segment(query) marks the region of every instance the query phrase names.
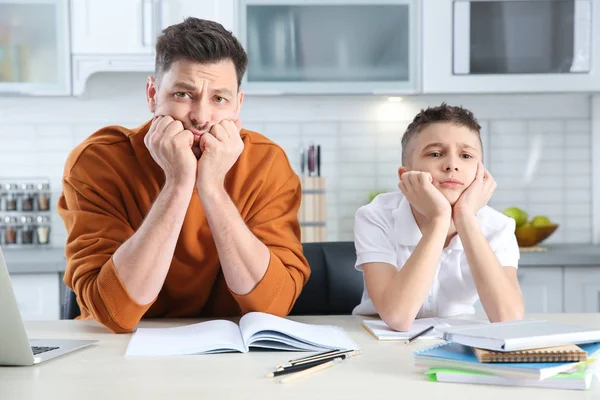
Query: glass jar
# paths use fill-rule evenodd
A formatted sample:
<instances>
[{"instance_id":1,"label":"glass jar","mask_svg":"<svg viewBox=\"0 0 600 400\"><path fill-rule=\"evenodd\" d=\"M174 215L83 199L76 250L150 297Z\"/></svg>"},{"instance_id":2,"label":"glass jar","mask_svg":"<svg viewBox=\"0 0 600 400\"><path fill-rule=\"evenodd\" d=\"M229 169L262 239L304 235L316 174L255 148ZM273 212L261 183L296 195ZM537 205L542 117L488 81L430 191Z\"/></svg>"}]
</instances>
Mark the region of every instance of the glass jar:
<instances>
[{"instance_id":1,"label":"glass jar","mask_svg":"<svg viewBox=\"0 0 600 400\"><path fill-rule=\"evenodd\" d=\"M4 188L8 190L7 191L5 198L5 207L6 211L16 211L17 209L17 194L18 186L15 184L7 184Z\"/></svg>"},{"instance_id":2,"label":"glass jar","mask_svg":"<svg viewBox=\"0 0 600 400\"><path fill-rule=\"evenodd\" d=\"M37 239L37 244L48 244L49 242L50 227L49 222L49 218L45 216L37 216L36 221L37 225L36 229Z\"/></svg>"},{"instance_id":3,"label":"glass jar","mask_svg":"<svg viewBox=\"0 0 600 400\"><path fill-rule=\"evenodd\" d=\"M37 209L40 211L48 211L50 208L50 185L47 183L39 183L37 186L38 193L37 194L37 205L38 205Z\"/></svg>"},{"instance_id":4,"label":"glass jar","mask_svg":"<svg viewBox=\"0 0 600 400\"><path fill-rule=\"evenodd\" d=\"M35 233L33 222L33 218L30 216L22 216L20 220L21 220L21 244L30 245L34 243L34 231Z\"/></svg>"},{"instance_id":5,"label":"glass jar","mask_svg":"<svg viewBox=\"0 0 600 400\"><path fill-rule=\"evenodd\" d=\"M17 221L16 217L12 217L6 216L4 219L4 238L5 244L17 244Z\"/></svg>"},{"instance_id":6,"label":"glass jar","mask_svg":"<svg viewBox=\"0 0 600 400\"><path fill-rule=\"evenodd\" d=\"M34 184L21 184L21 194L20 198L21 208L22 211L33 211L34 207Z\"/></svg>"}]
</instances>

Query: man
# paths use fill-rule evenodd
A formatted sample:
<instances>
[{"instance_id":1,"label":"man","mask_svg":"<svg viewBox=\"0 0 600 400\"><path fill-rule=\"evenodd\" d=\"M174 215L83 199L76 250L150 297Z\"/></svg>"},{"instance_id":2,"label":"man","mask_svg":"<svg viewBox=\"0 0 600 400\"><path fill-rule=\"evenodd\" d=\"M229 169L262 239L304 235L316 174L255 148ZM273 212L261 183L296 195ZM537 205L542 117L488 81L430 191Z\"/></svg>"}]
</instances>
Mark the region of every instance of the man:
<instances>
[{"instance_id":1,"label":"man","mask_svg":"<svg viewBox=\"0 0 600 400\"><path fill-rule=\"evenodd\" d=\"M257 133L242 129L238 117L243 100L240 84L247 65L247 55L238 41L218 23L189 17L182 23L168 27L157 40L155 75L146 82L146 98L154 119L133 130L115 126L103 128L88 138L72 152L66 163L58 210L68 230L65 283L76 292L83 318L94 318L115 332L130 332L143 317L224 317L259 311L284 316L288 314L311 273L302 252L297 215L301 194L300 184L282 148Z\"/></svg>"}]
</instances>

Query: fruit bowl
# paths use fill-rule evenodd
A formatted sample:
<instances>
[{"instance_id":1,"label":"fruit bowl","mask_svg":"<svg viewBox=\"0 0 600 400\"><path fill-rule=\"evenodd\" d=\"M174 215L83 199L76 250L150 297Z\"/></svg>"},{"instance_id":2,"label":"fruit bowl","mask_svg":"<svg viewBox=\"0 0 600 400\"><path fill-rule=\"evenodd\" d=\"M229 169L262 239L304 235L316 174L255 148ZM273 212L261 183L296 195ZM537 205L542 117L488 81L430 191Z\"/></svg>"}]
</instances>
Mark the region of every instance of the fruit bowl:
<instances>
[{"instance_id":1,"label":"fruit bowl","mask_svg":"<svg viewBox=\"0 0 600 400\"><path fill-rule=\"evenodd\" d=\"M546 239L558 228L558 224L551 225L540 227L526 226L516 227L515 233L519 247L529 247L534 246Z\"/></svg>"}]
</instances>

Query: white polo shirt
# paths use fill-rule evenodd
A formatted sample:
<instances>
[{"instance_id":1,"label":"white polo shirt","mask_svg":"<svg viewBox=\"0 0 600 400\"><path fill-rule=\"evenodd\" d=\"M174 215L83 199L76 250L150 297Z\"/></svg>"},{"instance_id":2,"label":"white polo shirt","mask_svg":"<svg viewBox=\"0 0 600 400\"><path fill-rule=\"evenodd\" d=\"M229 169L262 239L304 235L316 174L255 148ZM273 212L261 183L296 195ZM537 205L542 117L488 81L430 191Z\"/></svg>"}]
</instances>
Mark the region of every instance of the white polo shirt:
<instances>
[{"instance_id":1,"label":"white polo shirt","mask_svg":"<svg viewBox=\"0 0 600 400\"><path fill-rule=\"evenodd\" d=\"M356 269L362 272L364 263L379 262L388 263L399 269L403 267L419 242L422 235L412 213L409 202L404 198L400 191L378 195L371 203L360 208L356 213L354 230L357 256ZM456 234L447 247L443 249L429 293L418 313L416 318L441 317L474 313L474 305L478 299L478 295L462 243ZM518 268L519 250L515 235L515 221L487 206L476 215L483 234L489 242L501 265ZM367 292L365 283L361 303L353 309L353 314L371 315L377 312Z\"/></svg>"}]
</instances>

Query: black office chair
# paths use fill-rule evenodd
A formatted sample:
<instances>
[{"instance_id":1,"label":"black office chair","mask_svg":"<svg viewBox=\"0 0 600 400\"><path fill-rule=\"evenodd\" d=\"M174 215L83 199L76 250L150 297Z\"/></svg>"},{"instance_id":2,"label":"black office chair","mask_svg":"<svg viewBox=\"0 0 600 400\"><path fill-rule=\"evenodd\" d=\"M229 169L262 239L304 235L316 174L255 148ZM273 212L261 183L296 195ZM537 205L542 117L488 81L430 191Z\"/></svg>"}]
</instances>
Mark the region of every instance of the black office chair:
<instances>
[{"instance_id":1,"label":"black office chair","mask_svg":"<svg viewBox=\"0 0 600 400\"><path fill-rule=\"evenodd\" d=\"M353 308L360 302L363 289L363 283L362 274L354 269L356 258L354 242L321 242L317 243L303 243L304 254L311 268L311 276L294 306L290 315L336 315L351 314ZM71 289L66 288L63 319L73 319L81 314L76 299L76 295Z\"/></svg>"}]
</instances>

